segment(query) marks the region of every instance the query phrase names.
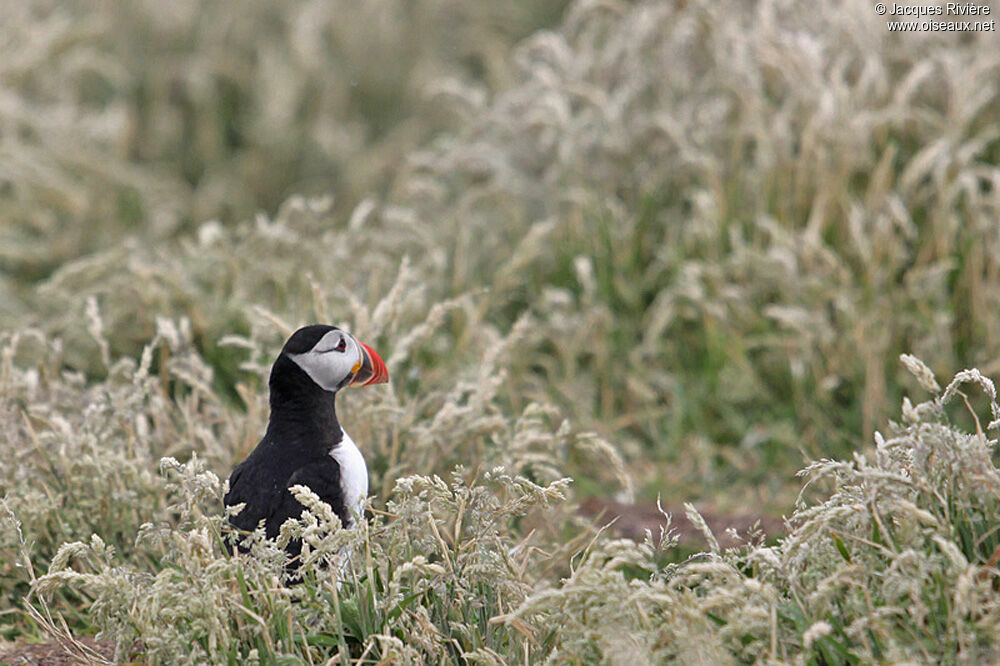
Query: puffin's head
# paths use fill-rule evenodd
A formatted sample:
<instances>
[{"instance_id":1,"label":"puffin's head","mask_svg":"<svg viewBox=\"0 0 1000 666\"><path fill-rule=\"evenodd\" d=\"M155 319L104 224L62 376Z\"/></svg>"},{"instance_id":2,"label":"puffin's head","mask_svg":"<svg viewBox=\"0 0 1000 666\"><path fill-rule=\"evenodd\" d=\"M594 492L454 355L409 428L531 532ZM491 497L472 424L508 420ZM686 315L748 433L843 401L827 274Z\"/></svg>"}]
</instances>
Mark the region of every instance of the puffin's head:
<instances>
[{"instance_id":1,"label":"puffin's head","mask_svg":"<svg viewBox=\"0 0 1000 666\"><path fill-rule=\"evenodd\" d=\"M286 342L280 354L296 364L323 390L334 392L345 386L354 385L364 386L388 382L389 376L385 363L377 353L345 331L329 325L311 325L298 329Z\"/></svg>"}]
</instances>

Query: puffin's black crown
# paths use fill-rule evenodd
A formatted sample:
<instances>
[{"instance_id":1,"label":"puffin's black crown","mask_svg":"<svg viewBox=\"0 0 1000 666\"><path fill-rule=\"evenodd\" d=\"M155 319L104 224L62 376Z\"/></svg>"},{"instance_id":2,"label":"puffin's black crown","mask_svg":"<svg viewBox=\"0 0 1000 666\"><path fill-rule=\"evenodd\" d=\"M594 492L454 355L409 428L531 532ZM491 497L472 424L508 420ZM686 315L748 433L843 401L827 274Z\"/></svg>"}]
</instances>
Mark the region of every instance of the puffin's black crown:
<instances>
[{"instance_id":1,"label":"puffin's black crown","mask_svg":"<svg viewBox=\"0 0 1000 666\"><path fill-rule=\"evenodd\" d=\"M300 328L294 333L290 337L283 346L282 353L302 354L311 350L319 341L325 335L331 331L340 329L333 326L322 324L315 324Z\"/></svg>"}]
</instances>

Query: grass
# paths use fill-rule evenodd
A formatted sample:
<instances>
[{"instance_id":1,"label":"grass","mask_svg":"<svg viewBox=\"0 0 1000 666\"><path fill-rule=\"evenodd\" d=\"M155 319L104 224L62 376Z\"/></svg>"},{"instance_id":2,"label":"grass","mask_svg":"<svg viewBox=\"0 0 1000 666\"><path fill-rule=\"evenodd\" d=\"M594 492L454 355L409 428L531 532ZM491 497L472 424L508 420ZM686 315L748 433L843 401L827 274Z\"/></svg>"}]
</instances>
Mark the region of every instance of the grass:
<instances>
[{"instance_id":1,"label":"grass","mask_svg":"<svg viewBox=\"0 0 1000 666\"><path fill-rule=\"evenodd\" d=\"M707 2L543 3L508 0L495 7L389 0L372 4L247 2L236 17L224 5L41 3L0 8L7 38L0 46L0 410L4 528L0 533L0 599L2 636L37 638L59 626L140 643L149 661L320 662L330 659L503 663L640 661L847 663L908 660L965 663L994 660L995 480L991 377L1000 370L997 126L997 34L890 33L865 2L803 8L765 0L724 7ZM345 536L315 507L299 529L313 531L319 565L302 587L279 586L281 553L261 541L256 561L222 557L221 479L255 445L266 418L265 372L285 336L302 322L341 323L387 358L392 386L342 396L341 417L369 460L373 516L366 530ZM639 545L592 533L572 510L585 495L705 503L716 509L790 515L786 539L694 556L657 537ZM975 366L982 391L963 394L934 380ZM339 588L331 576L346 539L359 556Z\"/></svg>"}]
</instances>

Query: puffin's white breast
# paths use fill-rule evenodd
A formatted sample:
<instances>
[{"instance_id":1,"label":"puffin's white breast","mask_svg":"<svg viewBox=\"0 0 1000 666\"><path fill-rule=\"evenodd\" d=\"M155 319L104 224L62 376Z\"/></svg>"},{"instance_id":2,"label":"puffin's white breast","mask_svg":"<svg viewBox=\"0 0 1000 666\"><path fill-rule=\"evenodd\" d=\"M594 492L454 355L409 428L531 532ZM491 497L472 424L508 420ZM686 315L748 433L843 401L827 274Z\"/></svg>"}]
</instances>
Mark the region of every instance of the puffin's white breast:
<instances>
[{"instance_id":1,"label":"puffin's white breast","mask_svg":"<svg viewBox=\"0 0 1000 666\"><path fill-rule=\"evenodd\" d=\"M345 504L352 516L352 524L354 524L354 517L361 515L362 505L367 495L368 489L368 475L366 462L361 452L347 433L343 431L343 440L331 450L330 455L339 464L341 485Z\"/></svg>"}]
</instances>

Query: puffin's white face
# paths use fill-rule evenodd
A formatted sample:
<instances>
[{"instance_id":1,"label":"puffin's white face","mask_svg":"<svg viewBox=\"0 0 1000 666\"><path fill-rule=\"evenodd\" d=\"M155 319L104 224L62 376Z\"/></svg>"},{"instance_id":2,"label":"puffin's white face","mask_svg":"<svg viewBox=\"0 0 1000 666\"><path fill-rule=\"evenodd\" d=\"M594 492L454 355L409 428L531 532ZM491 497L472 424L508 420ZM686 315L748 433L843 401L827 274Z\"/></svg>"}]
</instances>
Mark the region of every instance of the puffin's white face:
<instances>
[{"instance_id":1,"label":"puffin's white face","mask_svg":"<svg viewBox=\"0 0 1000 666\"><path fill-rule=\"evenodd\" d=\"M327 333L308 351L300 354L288 353L289 358L305 371L316 384L327 391L336 391L354 377L362 367L363 360L361 346L351 335L341 330L332 330Z\"/></svg>"}]
</instances>

